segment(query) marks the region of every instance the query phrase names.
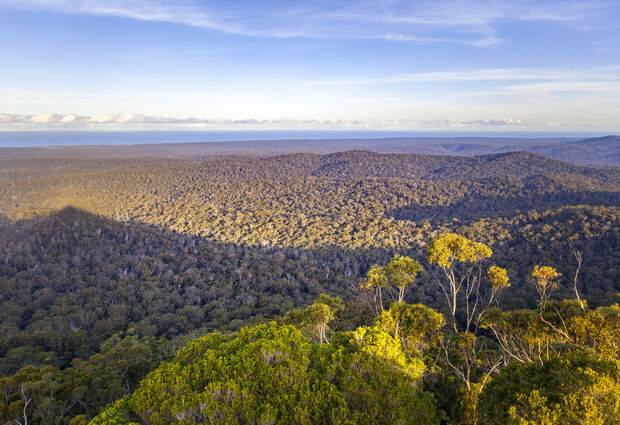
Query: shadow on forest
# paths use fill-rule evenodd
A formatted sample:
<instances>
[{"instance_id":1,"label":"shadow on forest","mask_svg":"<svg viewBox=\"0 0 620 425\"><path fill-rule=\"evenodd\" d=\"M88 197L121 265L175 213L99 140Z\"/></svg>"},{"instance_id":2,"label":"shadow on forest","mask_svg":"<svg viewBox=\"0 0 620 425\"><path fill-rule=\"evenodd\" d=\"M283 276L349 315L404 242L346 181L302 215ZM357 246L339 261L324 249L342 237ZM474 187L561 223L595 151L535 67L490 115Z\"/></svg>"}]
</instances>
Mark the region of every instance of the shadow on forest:
<instances>
[{"instance_id":1,"label":"shadow on forest","mask_svg":"<svg viewBox=\"0 0 620 425\"><path fill-rule=\"evenodd\" d=\"M293 308L310 304L322 292L340 296L350 301L335 325L354 327L370 319L369 311L360 299L359 282L372 264L386 264L396 252L380 248L353 249L331 246L309 249L292 247L248 246L220 242L147 224L118 222L70 207L50 215L14 222L0 216L0 327L5 337L0 343L0 372L7 373L18 369L24 361L34 362L35 356L52 355L54 364L65 368L74 357L85 358L98 350L99 345L116 332L133 328L139 333L173 338L193 332L226 331L280 316ZM508 268L515 280L507 295L511 308L528 306L533 300L534 293L517 279L526 275L525 269L543 258L551 264L560 264L564 252L555 245L550 253L513 239L508 245L495 245L493 261ZM443 304L442 294L426 269L420 275L408 294L409 301L423 303L439 309ZM615 248L613 242L605 241L596 251L602 260L603 279L614 279L613 255ZM397 254L413 256L423 262L423 253L415 250L400 250ZM10 349L12 362L2 364ZM613 288L603 288L601 293L614 292ZM464 209L476 202L462 204Z\"/></svg>"},{"instance_id":2,"label":"shadow on forest","mask_svg":"<svg viewBox=\"0 0 620 425\"><path fill-rule=\"evenodd\" d=\"M0 216L0 326L6 336L0 344L0 358L6 355L9 349L38 346L41 352L64 352L64 357L54 362L64 367L75 357L85 357L97 351L99 344L117 331L135 328L141 333L171 338L194 331L235 330L242 326L281 316L293 308L310 304L323 292L350 300L359 297L359 281L371 264L388 262L393 253L383 249L350 250L331 246L314 249L266 246L258 247L224 243L147 224L117 222L70 206L52 214L14 222ZM365 303L356 300L344 314L352 325L368 319ZM430 304L433 300L429 296L420 294ZM404 255L417 255L412 251L403 251Z\"/></svg>"},{"instance_id":3,"label":"shadow on forest","mask_svg":"<svg viewBox=\"0 0 620 425\"><path fill-rule=\"evenodd\" d=\"M567 206L576 206L580 205L614 207L620 207L620 193L608 191L594 191L582 192L558 191L553 193L527 195L508 197L492 197L473 194L446 205L432 205L428 206L416 205L398 208L389 212L390 216L400 220L420 221L428 220L432 223L439 223L456 218L462 221L473 221L485 217L507 217L533 210L542 211Z\"/></svg>"}]
</instances>

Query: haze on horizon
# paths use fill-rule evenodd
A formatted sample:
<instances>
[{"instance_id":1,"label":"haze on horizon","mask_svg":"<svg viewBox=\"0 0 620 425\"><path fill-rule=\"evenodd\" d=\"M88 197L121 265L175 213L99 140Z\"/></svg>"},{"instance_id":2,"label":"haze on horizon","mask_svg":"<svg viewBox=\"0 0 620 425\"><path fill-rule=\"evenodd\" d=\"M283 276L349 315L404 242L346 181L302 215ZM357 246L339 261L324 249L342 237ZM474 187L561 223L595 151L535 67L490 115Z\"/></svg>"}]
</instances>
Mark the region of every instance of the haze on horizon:
<instances>
[{"instance_id":1,"label":"haze on horizon","mask_svg":"<svg viewBox=\"0 0 620 425\"><path fill-rule=\"evenodd\" d=\"M154 129L439 130L487 130L620 131L620 34L617 30L620 8L618 1L530 0L364 1L291 1L108 0L0 0L0 35L4 42L0 73L0 130Z\"/></svg>"}]
</instances>

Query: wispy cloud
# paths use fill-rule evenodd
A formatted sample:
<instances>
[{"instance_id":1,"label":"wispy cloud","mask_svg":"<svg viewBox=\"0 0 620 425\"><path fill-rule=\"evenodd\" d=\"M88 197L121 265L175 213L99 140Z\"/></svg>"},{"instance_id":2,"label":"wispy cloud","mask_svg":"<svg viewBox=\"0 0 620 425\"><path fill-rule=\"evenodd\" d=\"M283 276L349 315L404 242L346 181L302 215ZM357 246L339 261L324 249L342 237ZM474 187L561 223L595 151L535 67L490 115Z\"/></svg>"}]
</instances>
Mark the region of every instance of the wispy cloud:
<instances>
[{"instance_id":1,"label":"wispy cloud","mask_svg":"<svg viewBox=\"0 0 620 425\"><path fill-rule=\"evenodd\" d=\"M181 0L0 0L0 6L30 10L129 18L148 21L170 22L239 35L284 38L298 37L317 38L378 39L397 41L431 43L438 42L457 42L482 47L492 46L502 41L497 28L502 22L529 21L551 22L584 27L614 5L614 1L544 0L448 0L444 1L424 0L413 2L409 0L369 0L361 2L312 0L303 3L274 1L248 2Z\"/></svg>"},{"instance_id":2,"label":"wispy cloud","mask_svg":"<svg viewBox=\"0 0 620 425\"><path fill-rule=\"evenodd\" d=\"M572 81L581 82L590 81L603 83L616 81L620 82L620 66L615 66L575 69L577 68L551 69L503 68L481 69L416 73L405 73L396 75L364 79L336 80L320 80L297 82L289 82L289 84L300 84L305 85L328 86L367 85L399 83L427 83L485 81Z\"/></svg>"},{"instance_id":3,"label":"wispy cloud","mask_svg":"<svg viewBox=\"0 0 620 425\"><path fill-rule=\"evenodd\" d=\"M590 94L597 93L599 96L606 95L617 97L620 93L620 79L614 82L610 81L564 81L560 80L558 81L533 83L512 85L505 87L506 92L534 95L546 95L572 93L581 93Z\"/></svg>"},{"instance_id":4,"label":"wispy cloud","mask_svg":"<svg viewBox=\"0 0 620 425\"><path fill-rule=\"evenodd\" d=\"M507 96L521 100L554 97L560 102L557 107L562 108L562 102L585 98L587 100L608 98L620 102L620 65L604 67L543 69L525 68L504 68L463 70L417 73L407 73L370 78L315 80L279 82L283 85L298 86L336 87L345 86L364 86L402 84L424 85L433 84L443 86L449 84L451 96L464 98L498 96Z\"/></svg>"}]
</instances>

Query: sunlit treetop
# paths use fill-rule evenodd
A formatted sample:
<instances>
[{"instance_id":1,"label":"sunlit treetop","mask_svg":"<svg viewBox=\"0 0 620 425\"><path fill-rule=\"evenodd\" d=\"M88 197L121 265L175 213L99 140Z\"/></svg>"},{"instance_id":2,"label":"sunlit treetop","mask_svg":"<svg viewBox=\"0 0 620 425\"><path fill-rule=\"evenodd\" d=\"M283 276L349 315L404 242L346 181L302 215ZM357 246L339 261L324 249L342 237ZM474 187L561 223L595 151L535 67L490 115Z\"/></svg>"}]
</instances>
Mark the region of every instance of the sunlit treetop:
<instances>
[{"instance_id":1,"label":"sunlit treetop","mask_svg":"<svg viewBox=\"0 0 620 425\"><path fill-rule=\"evenodd\" d=\"M485 258L489 258L492 254L492 250L487 245L472 241L463 236L452 233L445 233L438 236L431 241L427 248L427 257L430 263L439 265L441 267L450 268L455 261L473 263Z\"/></svg>"},{"instance_id":2,"label":"sunlit treetop","mask_svg":"<svg viewBox=\"0 0 620 425\"><path fill-rule=\"evenodd\" d=\"M413 282L418 272L422 270L422 267L418 261L404 256L395 256L387 267L392 282L398 287L405 286Z\"/></svg>"},{"instance_id":3,"label":"sunlit treetop","mask_svg":"<svg viewBox=\"0 0 620 425\"><path fill-rule=\"evenodd\" d=\"M555 284L554 279L560 275L555 268L548 266L540 266L536 265L533 270L531 274L532 277L535 278L537 285L544 287L554 286Z\"/></svg>"},{"instance_id":4,"label":"sunlit treetop","mask_svg":"<svg viewBox=\"0 0 620 425\"><path fill-rule=\"evenodd\" d=\"M388 283L387 273L385 267L374 265L369 270L366 275L366 279L361 282L360 286L365 289L374 288L372 287L381 288L386 287Z\"/></svg>"},{"instance_id":5,"label":"sunlit treetop","mask_svg":"<svg viewBox=\"0 0 620 425\"><path fill-rule=\"evenodd\" d=\"M505 288L510 286L508 274L506 269L496 266L489 267L486 277L489 281L494 289L500 289Z\"/></svg>"}]
</instances>

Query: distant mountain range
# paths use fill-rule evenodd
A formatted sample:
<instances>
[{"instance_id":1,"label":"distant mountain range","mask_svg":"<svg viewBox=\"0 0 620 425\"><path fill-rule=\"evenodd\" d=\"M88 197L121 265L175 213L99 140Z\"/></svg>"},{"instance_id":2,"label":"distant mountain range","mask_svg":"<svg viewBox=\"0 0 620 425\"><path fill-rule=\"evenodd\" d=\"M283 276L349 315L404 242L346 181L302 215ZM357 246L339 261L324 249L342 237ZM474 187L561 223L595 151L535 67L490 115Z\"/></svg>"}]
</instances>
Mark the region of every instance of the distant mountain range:
<instances>
[{"instance_id":1,"label":"distant mountain range","mask_svg":"<svg viewBox=\"0 0 620 425\"><path fill-rule=\"evenodd\" d=\"M551 158L588 166L620 166L620 136L615 135L603 136L605 137L582 139L504 139L482 138L463 138L443 140L437 139L420 141L416 143L411 139L402 139L399 144L387 143L374 150L382 152L393 152L422 153L440 155L462 155L467 156L520 151L527 151Z\"/></svg>"},{"instance_id":2,"label":"distant mountain range","mask_svg":"<svg viewBox=\"0 0 620 425\"><path fill-rule=\"evenodd\" d=\"M446 155L469 156L525 151L551 158L587 166L620 166L620 136L610 135L603 137L583 139L573 138L538 138L534 139L518 138L458 137L434 137L363 139L293 140L178 143L104 146L84 146L13 148L0 148L0 160L43 158L68 159L123 159L145 157L155 158L198 159L214 155L247 153L268 155L299 152L328 153L352 150L364 150L382 153L417 153L433 155Z\"/></svg>"},{"instance_id":3,"label":"distant mountain range","mask_svg":"<svg viewBox=\"0 0 620 425\"><path fill-rule=\"evenodd\" d=\"M548 145L543 145L533 146L527 150L541 155L584 165L599 166L616 166L620 165L620 136L606 136L604 137L587 139L571 142L559 143L555 143Z\"/></svg>"},{"instance_id":4,"label":"distant mountain range","mask_svg":"<svg viewBox=\"0 0 620 425\"><path fill-rule=\"evenodd\" d=\"M234 164L242 169L234 175L244 174L248 179L253 175L265 174L260 168L269 169L274 173L287 178L305 176L340 179L379 178L406 178L428 180L448 180L508 178L522 180L546 174L560 174L595 178L602 183L620 184L620 168L598 168L578 165L525 151L470 156L413 154L381 154L369 151L352 150L327 154L301 153L271 157L258 161L249 157Z\"/></svg>"}]
</instances>

